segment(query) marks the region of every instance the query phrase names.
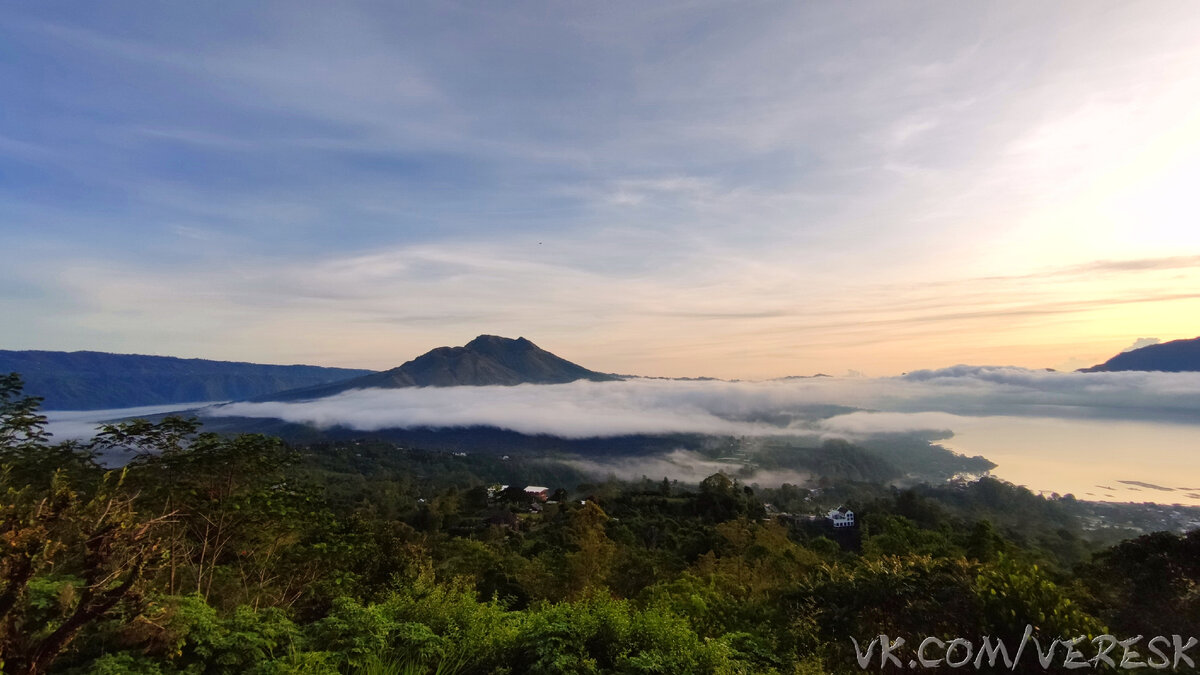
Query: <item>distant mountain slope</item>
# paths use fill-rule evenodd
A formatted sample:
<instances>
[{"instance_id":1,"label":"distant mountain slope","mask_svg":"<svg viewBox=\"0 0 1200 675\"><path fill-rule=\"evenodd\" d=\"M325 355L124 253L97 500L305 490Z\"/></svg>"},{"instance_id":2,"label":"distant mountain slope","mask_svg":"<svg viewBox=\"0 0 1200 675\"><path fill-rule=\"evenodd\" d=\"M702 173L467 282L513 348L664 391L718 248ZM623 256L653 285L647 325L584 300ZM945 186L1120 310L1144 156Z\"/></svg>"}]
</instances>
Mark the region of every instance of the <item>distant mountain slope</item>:
<instances>
[{"instance_id":1,"label":"distant mountain slope","mask_svg":"<svg viewBox=\"0 0 1200 675\"><path fill-rule=\"evenodd\" d=\"M318 367L305 365L272 365L83 351L73 352L0 350L0 373L18 372L25 380L25 394L44 397L43 408L49 410L85 410L206 401L242 399L300 387L317 385L356 377L373 372L368 370Z\"/></svg>"},{"instance_id":2,"label":"distant mountain slope","mask_svg":"<svg viewBox=\"0 0 1200 675\"><path fill-rule=\"evenodd\" d=\"M534 384L555 384L581 380L602 381L619 380L619 377L589 370L544 350L525 338L512 339L482 334L463 347L442 347L436 348L396 368L342 382L294 390L271 396L261 396L256 400L294 400L320 398L353 389L366 388L432 387Z\"/></svg>"},{"instance_id":3,"label":"distant mountain slope","mask_svg":"<svg viewBox=\"0 0 1200 675\"><path fill-rule=\"evenodd\" d=\"M1148 346L1119 354L1102 364L1080 370L1080 372L1141 371L1160 371L1173 372L1200 371L1200 337L1192 339L1182 339Z\"/></svg>"}]
</instances>

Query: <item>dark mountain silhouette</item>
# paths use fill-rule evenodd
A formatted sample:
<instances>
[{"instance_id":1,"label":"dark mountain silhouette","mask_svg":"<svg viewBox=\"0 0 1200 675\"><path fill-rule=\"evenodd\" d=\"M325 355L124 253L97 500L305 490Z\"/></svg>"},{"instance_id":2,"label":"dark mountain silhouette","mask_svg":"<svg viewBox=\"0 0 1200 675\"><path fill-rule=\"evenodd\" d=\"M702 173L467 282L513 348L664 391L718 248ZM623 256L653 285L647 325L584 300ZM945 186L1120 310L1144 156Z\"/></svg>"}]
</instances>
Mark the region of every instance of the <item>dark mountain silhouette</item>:
<instances>
[{"instance_id":1,"label":"dark mountain silhouette","mask_svg":"<svg viewBox=\"0 0 1200 675\"><path fill-rule=\"evenodd\" d=\"M560 384L578 380L609 381L622 378L589 370L544 350L525 338L512 339L482 334L463 347L442 347L436 348L396 368L332 384L310 387L257 398L256 400L295 400L321 398L352 389L375 388L471 386L533 384Z\"/></svg>"},{"instance_id":2,"label":"dark mountain silhouette","mask_svg":"<svg viewBox=\"0 0 1200 675\"><path fill-rule=\"evenodd\" d=\"M1200 337L1192 339L1182 339L1148 346L1119 354L1102 364L1080 370L1080 372L1141 371L1156 371L1175 372L1200 371Z\"/></svg>"},{"instance_id":3,"label":"dark mountain silhouette","mask_svg":"<svg viewBox=\"0 0 1200 675\"><path fill-rule=\"evenodd\" d=\"M373 372L368 370L319 367L306 365L273 365L86 351L69 352L0 350L0 373L18 372L25 381L25 394L44 397L42 408L49 410L86 410L207 401L237 400L297 388L344 380Z\"/></svg>"}]
</instances>

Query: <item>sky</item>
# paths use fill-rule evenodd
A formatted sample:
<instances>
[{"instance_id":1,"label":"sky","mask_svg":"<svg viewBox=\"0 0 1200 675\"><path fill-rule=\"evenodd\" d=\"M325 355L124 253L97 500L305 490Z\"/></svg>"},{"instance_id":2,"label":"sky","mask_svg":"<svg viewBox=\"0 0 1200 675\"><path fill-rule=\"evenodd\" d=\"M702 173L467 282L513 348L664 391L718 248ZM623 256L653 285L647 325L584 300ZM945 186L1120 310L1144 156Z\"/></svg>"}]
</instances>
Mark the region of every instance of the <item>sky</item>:
<instances>
[{"instance_id":1,"label":"sky","mask_svg":"<svg viewBox=\"0 0 1200 675\"><path fill-rule=\"evenodd\" d=\"M386 369L439 345L461 345L480 333L526 337L561 356L605 372L754 379L813 373L887 375L964 363L1071 369L1100 362L1139 340L1191 338L1200 327L1200 14L1192 3L790 3L130 2L47 2L0 6L0 349L92 350Z\"/></svg>"}]
</instances>

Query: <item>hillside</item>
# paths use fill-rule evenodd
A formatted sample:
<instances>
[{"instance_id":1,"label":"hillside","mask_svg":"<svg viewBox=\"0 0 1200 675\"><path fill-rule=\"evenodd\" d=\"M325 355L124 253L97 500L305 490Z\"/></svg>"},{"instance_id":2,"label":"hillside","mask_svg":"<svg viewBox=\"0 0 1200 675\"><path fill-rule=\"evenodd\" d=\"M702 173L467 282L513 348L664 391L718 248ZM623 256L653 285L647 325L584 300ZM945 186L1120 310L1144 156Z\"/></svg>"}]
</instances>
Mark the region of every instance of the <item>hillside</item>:
<instances>
[{"instance_id":1,"label":"hillside","mask_svg":"<svg viewBox=\"0 0 1200 675\"><path fill-rule=\"evenodd\" d=\"M1101 364L1078 371L1080 372L1147 371L1181 372L1200 371L1200 337L1190 339L1182 339L1148 346L1119 354Z\"/></svg>"},{"instance_id":2,"label":"hillside","mask_svg":"<svg viewBox=\"0 0 1200 675\"><path fill-rule=\"evenodd\" d=\"M320 398L353 389L371 388L474 386L532 384L559 384L579 380L608 381L621 379L616 376L592 371L550 353L524 338L511 339L497 336L482 335L461 347L442 347L436 348L396 368L333 384L310 387L259 398L259 400L294 400Z\"/></svg>"},{"instance_id":3,"label":"hillside","mask_svg":"<svg viewBox=\"0 0 1200 675\"><path fill-rule=\"evenodd\" d=\"M242 399L300 387L318 385L361 376L372 371L302 365L272 365L85 351L72 352L0 350L0 373L21 373L27 394L44 398L43 408L50 410L87 410L178 403Z\"/></svg>"}]
</instances>

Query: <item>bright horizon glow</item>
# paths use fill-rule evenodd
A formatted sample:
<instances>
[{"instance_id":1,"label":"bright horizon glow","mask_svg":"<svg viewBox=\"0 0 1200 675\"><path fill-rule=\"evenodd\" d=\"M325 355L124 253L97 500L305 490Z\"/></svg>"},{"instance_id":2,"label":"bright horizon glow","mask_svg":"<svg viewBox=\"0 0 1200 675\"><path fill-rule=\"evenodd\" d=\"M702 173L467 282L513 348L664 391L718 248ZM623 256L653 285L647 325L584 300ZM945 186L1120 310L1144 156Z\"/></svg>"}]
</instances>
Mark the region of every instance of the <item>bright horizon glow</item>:
<instances>
[{"instance_id":1,"label":"bright horizon glow","mask_svg":"<svg viewBox=\"0 0 1200 675\"><path fill-rule=\"evenodd\" d=\"M1069 369L1100 363L1143 336L1167 340L1200 336L1200 15L1190 3L828 5L616 2L599 7L535 3L471 9L444 4L268 3L247 7L156 5L118 8L69 2L0 8L0 348L106 351L259 362L389 369L436 346L463 344L480 333L521 337L594 370L629 374L757 379L817 373L886 375L964 363Z\"/></svg>"}]
</instances>

